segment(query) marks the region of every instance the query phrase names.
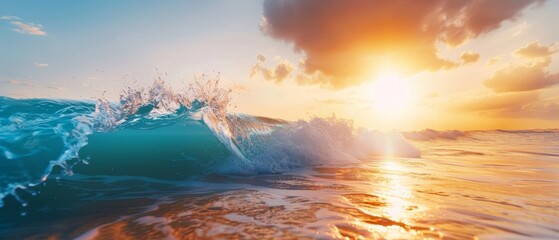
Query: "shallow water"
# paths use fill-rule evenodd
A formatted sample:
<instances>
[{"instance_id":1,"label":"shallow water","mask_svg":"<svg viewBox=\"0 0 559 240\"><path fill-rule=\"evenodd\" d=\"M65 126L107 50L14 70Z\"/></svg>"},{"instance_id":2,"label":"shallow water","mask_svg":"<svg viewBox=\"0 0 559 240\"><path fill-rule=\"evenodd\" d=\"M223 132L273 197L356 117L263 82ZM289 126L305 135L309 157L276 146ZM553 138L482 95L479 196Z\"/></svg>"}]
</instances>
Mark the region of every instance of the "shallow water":
<instances>
[{"instance_id":1,"label":"shallow water","mask_svg":"<svg viewBox=\"0 0 559 240\"><path fill-rule=\"evenodd\" d=\"M122 239L131 238L152 239L211 238L215 239L248 238L273 239L284 238L319 239L342 238L381 238L404 239L442 238L447 239L513 239L520 238L559 239L559 152L559 133L531 131L519 132L487 131L483 132L469 132L455 139L431 139L411 142L421 150L421 158L404 158L385 156L370 156L350 164L323 164L319 166L298 168L278 174L231 175L215 173L189 180L159 180L143 177L107 176L78 174L58 179L51 178L34 189L39 192L36 196L25 196L26 192L22 190L20 196L28 201L24 208L15 198L7 198L4 207L0 209L0 236L5 239L66 239L70 238L91 239Z\"/></svg>"}]
</instances>

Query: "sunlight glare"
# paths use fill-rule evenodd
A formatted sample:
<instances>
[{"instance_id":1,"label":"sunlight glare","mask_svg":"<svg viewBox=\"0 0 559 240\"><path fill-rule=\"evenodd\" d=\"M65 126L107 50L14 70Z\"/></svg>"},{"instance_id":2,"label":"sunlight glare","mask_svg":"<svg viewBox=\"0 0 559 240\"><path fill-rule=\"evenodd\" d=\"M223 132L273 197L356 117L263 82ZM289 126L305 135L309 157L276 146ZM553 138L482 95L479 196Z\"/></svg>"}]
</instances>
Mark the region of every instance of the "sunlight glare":
<instances>
[{"instance_id":1,"label":"sunlight glare","mask_svg":"<svg viewBox=\"0 0 559 240\"><path fill-rule=\"evenodd\" d=\"M412 92L408 83L408 82L397 74L390 72L379 76L370 88L371 91L374 109L379 117L390 120L397 119L402 117L411 110L413 101Z\"/></svg>"}]
</instances>

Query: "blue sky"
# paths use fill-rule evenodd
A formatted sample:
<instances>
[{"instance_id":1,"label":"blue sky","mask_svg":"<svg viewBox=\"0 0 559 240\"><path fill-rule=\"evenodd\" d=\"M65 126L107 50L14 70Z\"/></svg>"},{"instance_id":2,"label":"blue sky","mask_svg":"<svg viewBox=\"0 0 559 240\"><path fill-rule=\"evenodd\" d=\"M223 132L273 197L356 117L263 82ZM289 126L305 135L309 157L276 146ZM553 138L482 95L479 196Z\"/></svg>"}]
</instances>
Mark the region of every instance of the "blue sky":
<instances>
[{"instance_id":1,"label":"blue sky","mask_svg":"<svg viewBox=\"0 0 559 240\"><path fill-rule=\"evenodd\" d=\"M233 2L213 1L188 2L184 1L83 1L2 1L0 5L0 16L14 16L21 19L5 19L0 22L0 51L4 57L0 59L0 76L4 81L15 80L37 85L41 89L30 89L24 85L2 86L0 95L19 97L42 97L83 98L98 97L100 90L107 90L109 95L115 95L127 83L116 84L124 78L142 84L151 82L155 75L167 73L170 80L190 79L194 74L220 72L224 78L246 79L257 54L275 47L291 52L286 44L275 41L262 35L258 27L262 16L262 3L258 1L237 1ZM40 24L46 35L23 34L15 31L18 27L10 22L17 21L27 24ZM84 91L84 88L98 88Z\"/></svg>"}]
</instances>

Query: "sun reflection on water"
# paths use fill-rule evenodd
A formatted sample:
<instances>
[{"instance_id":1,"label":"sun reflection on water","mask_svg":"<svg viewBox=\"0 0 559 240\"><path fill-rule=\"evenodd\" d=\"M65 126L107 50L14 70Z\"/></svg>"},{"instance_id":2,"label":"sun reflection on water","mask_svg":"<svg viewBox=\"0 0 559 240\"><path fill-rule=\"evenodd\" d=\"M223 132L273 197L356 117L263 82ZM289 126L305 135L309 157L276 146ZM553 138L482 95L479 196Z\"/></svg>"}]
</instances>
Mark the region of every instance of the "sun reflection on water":
<instances>
[{"instance_id":1,"label":"sun reflection on water","mask_svg":"<svg viewBox=\"0 0 559 240\"><path fill-rule=\"evenodd\" d=\"M401 163L395 158L389 157L379 161L377 168L380 171L368 173L367 179L371 181L369 187L374 187L365 194L361 193L349 194L345 194L344 198L359 211L351 214L353 218L348 218L345 226L336 225L333 229L335 238L349 237L356 240L363 236L366 239L432 239L443 238L444 234L438 231L432 226L427 226L419 223L423 217L427 208L424 206L419 207L415 198L413 188L413 184L408 177L412 169ZM351 232L346 228L351 227Z\"/></svg>"},{"instance_id":2,"label":"sun reflection on water","mask_svg":"<svg viewBox=\"0 0 559 240\"><path fill-rule=\"evenodd\" d=\"M410 211L407 210L410 206L408 199L412 198L412 192L409 187L405 183L401 175L402 173L407 172L405 168L401 165L394 161L388 160L382 164L382 168L385 172L385 176L388 181L387 189L386 196L389 200L389 203L384 212L386 216L395 221L403 222L407 222L409 215Z\"/></svg>"}]
</instances>

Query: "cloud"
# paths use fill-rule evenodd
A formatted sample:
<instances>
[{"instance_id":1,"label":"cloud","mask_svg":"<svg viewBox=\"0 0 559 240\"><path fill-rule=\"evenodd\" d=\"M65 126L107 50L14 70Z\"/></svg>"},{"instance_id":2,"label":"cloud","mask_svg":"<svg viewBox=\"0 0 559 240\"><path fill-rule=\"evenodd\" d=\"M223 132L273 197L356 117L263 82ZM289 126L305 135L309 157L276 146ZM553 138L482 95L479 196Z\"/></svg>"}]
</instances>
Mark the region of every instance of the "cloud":
<instances>
[{"instance_id":1,"label":"cloud","mask_svg":"<svg viewBox=\"0 0 559 240\"><path fill-rule=\"evenodd\" d=\"M19 20L22 19L16 16L2 16L1 15L0 20Z\"/></svg>"},{"instance_id":2,"label":"cloud","mask_svg":"<svg viewBox=\"0 0 559 240\"><path fill-rule=\"evenodd\" d=\"M494 57L493 57L487 60L486 65L491 66L496 64L500 61L502 60L502 56L496 56Z\"/></svg>"},{"instance_id":3,"label":"cloud","mask_svg":"<svg viewBox=\"0 0 559 240\"><path fill-rule=\"evenodd\" d=\"M301 85L313 85L317 84L322 85L328 85L328 83L332 81L332 77L324 75L323 73L319 71L315 71L315 72L308 74L310 73L301 73L297 74L296 79L295 77L297 83Z\"/></svg>"},{"instance_id":4,"label":"cloud","mask_svg":"<svg viewBox=\"0 0 559 240\"><path fill-rule=\"evenodd\" d=\"M548 46L543 46L536 42L515 50L514 55L530 60L529 64L510 65L497 71L490 77L483 82L485 86L497 92L512 92L531 91L550 87L559 83L559 73L548 73L547 68L551 63L551 56L558 50L552 49L554 45Z\"/></svg>"},{"instance_id":5,"label":"cloud","mask_svg":"<svg viewBox=\"0 0 559 240\"><path fill-rule=\"evenodd\" d=\"M47 63L35 63L34 65L37 67L42 68L47 67L50 65Z\"/></svg>"},{"instance_id":6,"label":"cloud","mask_svg":"<svg viewBox=\"0 0 559 240\"><path fill-rule=\"evenodd\" d=\"M539 101L531 102L524 105L520 105L512 106L508 108L498 111L494 112L494 116L513 118L531 118L540 119L559 120L559 97L555 97L551 98L545 99Z\"/></svg>"},{"instance_id":7,"label":"cloud","mask_svg":"<svg viewBox=\"0 0 559 240\"><path fill-rule=\"evenodd\" d=\"M273 81L278 84L282 82L290 75L293 70L293 66L289 61L285 60L280 60L276 66L272 68L267 68L263 65L266 59L261 53L257 57L257 63L252 67L250 77L252 78L259 74L261 74L266 80Z\"/></svg>"},{"instance_id":8,"label":"cloud","mask_svg":"<svg viewBox=\"0 0 559 240\"><path fill-rule=\"evenodd\" d=\"M559 83L559 73L551 74L544 70L544 66L540 65L529 66L525 65L515 65L517 66L512 66L499 70L492 76L484 81L485 86L492 89L496 92L515 92L536 90L549 87Z\"/></svg>"},{"instance_id":9,"label":"cloud","mask_svg":"<svg viewBox=\"0 0 559 240\"><path fill-rule=\"evenodd\" d=\"M48 34L43 30L43 26L39 24L30 23L26 23L22 22L22 18L15 16L9 16L5 15L0 17L0 20L4 20L9 23L15 26L17 26L18 27L11 30L24 34L35 35L43 36Z\"/></svg>"},{"instance_id":10,"label":"cloud","mask_svg":"<svg viewBox=\"0 0 559 240\"><path fill-rule=\"evenodd\" d=\"M65 91L66 89L60 86L48 86L47 88L56 90Z\"/></svg>"},{"instance_id":11,"label":"cloud","mask_svg":"<svg viewBox=\"0 0 559 240\"><path fill-rule=\"evenodd\" d=\"M541 89L548 88L559 83L559 73L549 73L547 69L551 63L551 58L557 51L557 44L543 45L538 42L532 42L512 52L512 54L525 62L521 64L509 64L508 66L498 70L491 76L483 82L485 86L493 90L496 94L474 99L458 104L454 109L465 112L480 112L493 117L514 118L555 119L559 119L559 97L555 96L551 98L544 99L540 99Z\"/></svg>"},{"instance_id":12,"label":"cloud","mask_svg":"<svg viewBox=\"0 0 559 240\"><path fill-rule=\"evenodd\" d=\"M498 29L504 21L513 20L519 17L522 10L533 4L544 2L540 0L502 0L484 1L480 0L458 1L446 1L440 0L418 1L412 0L390 1L379 0L363 1L312 0L304 1L286 0L282 1L265 0L261 29L266 34L274 38L293 43L294 51L305 54L306 60L302 66L306 75L312 75L319 71L327 78L313 79L318 84L325 84L338 88L359 84L372 78L371 77L389 67L405 74L411 74L426 70L438 70L456 67L460 64L438 56L437 44L441 42L450 46L456 46L478 36Z\"/></svg>"},{"instance_id":13,"label":"cloud","mask_svg":"<svg viewBox=\"0 0 559 240\"><path fill-rule=\"evenodd\" d=\"M515 37L520 35L524 33L524 32L528 27L528 23L526 22L522 22L522 23L516 26L514 30L514 33L512 35Z\"/></svg>"},{"instance_id":14,"label":"cloud","mask_svg":"<svg viewBox=\"0 0 559 240\"><path fill-rule=\"evenodd\" d=\"M509 93L492 95L474 99L454 105L452 105L452 108L459 111L468 112L473 112L482 113L493 117L514 118L552 119L559 119L559 98L557 96L545 99L540 99L539 92L534 91L532 92L527 92Z\"/></svg>"},{"instance_id":15,"label":"cloud","mask_svg":"<svg viewBox=\"0 0 559 240\"><path fill-rule=\"evenodd\" d=\"M12 21L11 24L16 26L19 28L12 29L15 31L24 34L36 35L43 36L47 34L43 29L42 25L38 24L30 23L27 24L19 21Z\"/></svg>"},{"instance_id":16,"label":"cloud","mask_svg":"<svg viewBox=\"0 0 559 240\"><path fill-rule=\"evenodd\" d=\"M462 60L463 64L467 64L477 62L479 58L481 56L477 53L470 51L468 51L461 54L460 59Z\"/></svg>"},{"instance_id":17,"label":"cloud","mask_svg":"<svg viewBox=\"0 0 559 240\"><path fill-rule=\"evenodd\" d=\"M38 85L28 82L19 80L9 80L9 83L13 85L22 85L32 87L38 87Z\"/></svg>"},{"instance_id":18,"label":"cloud","mask_svg":"<svg viewBox=\"0 0 559 240\"><path fill-rule=\"evenodd\" d=\"M16 79L6 78L0 77L0 82L4 82L12 85L16 85L32 87L39 87L39 86L33 83L21 80Z\"/></svg>"},{"instance_id":19,"label":"cloud","mask_svg":"<svg viewBox=\"0 0 559 240\"><path fill-rule=\"evenodd\" d=\"M521 105L524 105L537 100L539 92L523 92L521 93L508 93L504 94L492 95L487 96L473 99L456 104L451 107L454 109L463 112L475 112L491 110L499 110Z\"/></svg>"},{"instance_id":20,"label":"cloud","mask_svg":"<svg viewBox=\"0 0 559 240\"><path fill-rule=\"evenodd\" d=\"M541 45L539 42L532 42L521 48L517 49L514 53L516 55L521 57L530 58L546 58L557 52L557 48L555 44L548 46Z\"/></svg>"}]
</instances>

